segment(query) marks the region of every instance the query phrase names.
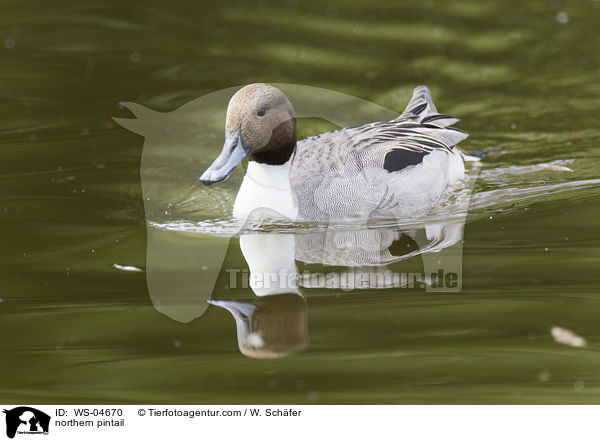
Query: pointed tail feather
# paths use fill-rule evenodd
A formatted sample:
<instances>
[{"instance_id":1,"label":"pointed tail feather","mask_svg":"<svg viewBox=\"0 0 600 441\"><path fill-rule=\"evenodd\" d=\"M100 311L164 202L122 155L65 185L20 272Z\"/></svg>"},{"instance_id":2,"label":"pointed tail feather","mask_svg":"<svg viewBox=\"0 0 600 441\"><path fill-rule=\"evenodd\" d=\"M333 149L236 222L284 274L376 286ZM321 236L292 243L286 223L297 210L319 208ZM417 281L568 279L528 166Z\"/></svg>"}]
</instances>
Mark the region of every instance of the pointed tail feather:
<instances>
[{"instance_id":1,"label":"pointed tail feather","mask_svg":"<svg viewBox=\"0 0 600 441\"><path fill-rule=\"evenodd\" d=\"M438 112L433 102L429 88L426 86L421 85L416 87L413 92L413 95L406 108L402 114L396 119L410 119L421 124L425 124L440 128L444 128L452 125L460 120L449 115L437 113Z\"/></svg>"},{"instance_id":2,"label":"pointed tail feather","mask_svg":"<svg viewBox=\"0 0 600 441\"><path fill-rule=\"evenodd\" d=\"M421 85L414 89L412 97L408 103L406 108L402 114L400 115L398 119L404 118L417 119L433 114L439 114L434 104L428 87Z\"/></svg>"}]
</instances>

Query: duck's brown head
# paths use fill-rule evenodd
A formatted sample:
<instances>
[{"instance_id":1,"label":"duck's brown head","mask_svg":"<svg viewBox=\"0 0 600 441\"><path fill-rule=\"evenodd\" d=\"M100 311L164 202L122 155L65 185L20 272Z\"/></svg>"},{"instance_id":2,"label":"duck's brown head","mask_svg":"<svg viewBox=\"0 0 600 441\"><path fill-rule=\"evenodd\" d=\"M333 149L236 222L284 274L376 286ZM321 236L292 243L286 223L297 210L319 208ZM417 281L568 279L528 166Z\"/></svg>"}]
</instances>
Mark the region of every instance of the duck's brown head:
<instances>
[{"instance_id":1,"label":"duck's brown head","mask_svg":"<svg viewBox=\"0 0 600 441\"><path fill-rule=\"evenodd\" d=\"M202 175L199 180L207 185L226 179L240 162L248 155L249 160L270 165L281 165L288 161L293 153L296 145L296 134L295 111L287 97L278 89L268 84L256 83L244 87L234 94L229 103L227 113L225 136L226 137L222 152Z\"/></svg>"}]
</instances>

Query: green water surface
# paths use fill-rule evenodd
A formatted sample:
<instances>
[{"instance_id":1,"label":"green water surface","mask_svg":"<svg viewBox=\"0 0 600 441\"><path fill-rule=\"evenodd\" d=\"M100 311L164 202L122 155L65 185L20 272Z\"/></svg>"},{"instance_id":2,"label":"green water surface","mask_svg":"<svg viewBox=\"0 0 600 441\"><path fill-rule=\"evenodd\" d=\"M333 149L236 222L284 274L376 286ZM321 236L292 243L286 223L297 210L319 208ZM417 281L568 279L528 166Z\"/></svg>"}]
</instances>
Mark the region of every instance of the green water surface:
<instances>
[{"instance_id":1,"label":"green water surface","mask_svg":"<svg viewBox=\"0 0 600 441\"><path fill-rule=\"evenodd\" d=\"M26 0L4 3L0 17L0 224L2 243L0 295L0 403L326 403L331 404L364 403L600 403L600 165L598 116L600 109L600 1L360 1L164 2ZM428 84L439 110L462 119L458 126L471 134L461 146L467 152L487 151L464 233L463 290L459 293L428 293L423 290L306 290L309 348L280 359L252 359L239 353L233 317L224 310L212 306L198 319L184 324L159 313L149 298L145 272L118 271L113 263L145 268L147 229L140 178L143 138L115 124L111 118L132 116L117 103L130 100L160 111L171 111L209 92L259 81L317 86L349 94L401 112L414 86ZM249 289L225 290L226 268L247 268L235 236L231 242L212 298L253 299ZM568 329L588 340L583 348L556 343L549 332L553 325ZM558 164L574 170L513 174L511 168L542 163ZM330 129L321 121L299 122L300 136ZM209 159L201 149L188 163L198 162L198 176ZM204 190L191 181L180 197Z\"/></svg>"}]
</instances>

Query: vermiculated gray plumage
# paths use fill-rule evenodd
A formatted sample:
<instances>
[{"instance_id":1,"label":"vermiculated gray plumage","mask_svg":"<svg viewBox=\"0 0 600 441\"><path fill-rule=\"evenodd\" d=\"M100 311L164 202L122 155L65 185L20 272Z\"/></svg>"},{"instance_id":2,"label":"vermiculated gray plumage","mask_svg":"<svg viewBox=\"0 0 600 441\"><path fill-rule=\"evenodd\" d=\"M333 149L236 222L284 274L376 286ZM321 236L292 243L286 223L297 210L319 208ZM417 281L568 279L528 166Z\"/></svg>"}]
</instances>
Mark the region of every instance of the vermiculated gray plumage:
<instances>
[{"instance_id":1,"label":"vermiculated gray plumage","mask_svg":"<svg viewBox=\"0 0 600 441\"><path fill-rule=\"evenodd\" d=\"M405 111L396 119L346 128L308 138L298 142L290 173L290 181L298 207L298 220L327 221L336 218L362 217L380 213L399 217L423 212L436 203L450 183L464 174L463 160L459 151L453 147L468 136L465 132L449 127L459 119L438 113L427 87L419 86L414 91Z\"/></svg>"}]
</instances>

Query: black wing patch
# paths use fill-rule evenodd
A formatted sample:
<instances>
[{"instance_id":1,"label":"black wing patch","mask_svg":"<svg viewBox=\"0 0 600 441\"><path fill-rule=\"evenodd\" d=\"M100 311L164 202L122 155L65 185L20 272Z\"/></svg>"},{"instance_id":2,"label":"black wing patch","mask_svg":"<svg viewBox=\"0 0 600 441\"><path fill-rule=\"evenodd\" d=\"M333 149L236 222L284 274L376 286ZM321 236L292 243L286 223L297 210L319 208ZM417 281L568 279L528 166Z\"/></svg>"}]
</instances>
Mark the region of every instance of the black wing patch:
<instances>
[{"instance_id":1,"label":"black wing patch","mask_svg":"<svg viewBox=\"0 0 600 441\"><path fill-rule=\"evenodd\" d=\"M388 250L392 256L397 257L405 255L419 250L420 248L415 240L411 237L404 233L402 233L400 237L393 242L388 249Z\"/></svg>"},{"instance_id":2,"label":"black wing patch","mask_svg":"<svg viewBox=\"0 0 600 441\"><path fill-rule=\"evenodd\" d=\"M409 166L420 164L428 153L429 152L418 152L401 149L394 149L387 153L384 160L384 167L389 173L401 170Z\"/></svg>"}]
</instances>

